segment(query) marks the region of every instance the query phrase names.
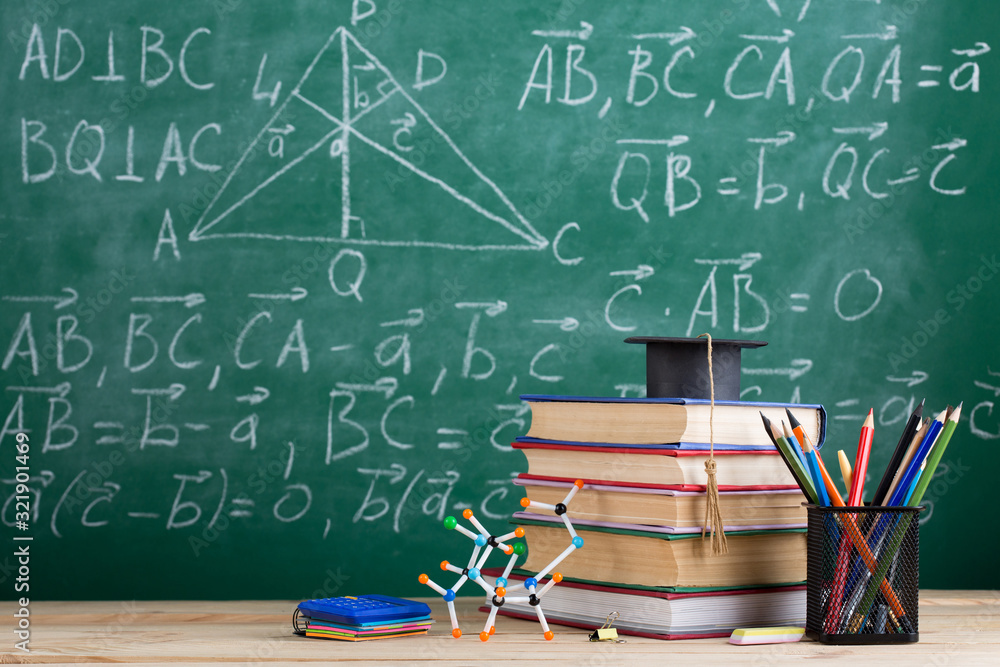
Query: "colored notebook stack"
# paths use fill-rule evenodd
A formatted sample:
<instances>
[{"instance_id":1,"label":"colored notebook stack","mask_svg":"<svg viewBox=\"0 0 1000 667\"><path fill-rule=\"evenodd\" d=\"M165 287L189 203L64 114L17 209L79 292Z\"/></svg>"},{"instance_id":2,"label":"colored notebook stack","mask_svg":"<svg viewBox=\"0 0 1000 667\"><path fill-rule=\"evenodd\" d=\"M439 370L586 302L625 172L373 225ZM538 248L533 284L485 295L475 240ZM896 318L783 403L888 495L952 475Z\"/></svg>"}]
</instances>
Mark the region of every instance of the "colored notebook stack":
<instances>
[{"instance_id":1,"label":"colored notebook stack","mask_svg":"<svg viewBox=\"0 0 1000 667\"><path fill-rule=\"evenodd\" d=\"M620 633L667 639L728 636L736 627L802 625L805 615L806 551L804 498L787 466L761 427L759 411L780 421L788 407L816 443L824 440L826 416L822 406L718 401L683 398L621 399L523 395L532 408L531 430L512 445L526 455L529 470L514 481L531 500L555 504L576 478L585 482L568 513L585 544L558 566L565 580L547 592L543 605L549 622L596 629L613 610L621 613L615 624ZM512 521L525 527L529 553L520 573L542 570L564 547L564 528L557 517L518 511ZM715 555L701 533L705 518L705 467L712 434L728 553ZM534 618L533 607L508 603L500 613Z\"/></svg>"},{"instance_id":2,"label":"colored notebook stack","mask_svg":"<svg viewBox=\"0 0 1000 667\"><path fill-rule=\"evenodd\" d=\"M307 637L348 641L362 641L425 634L434 621L430 618L430 609L425 603L379 595L355 596L305 601L299 604L293 616L293 629L295 633Z\"/></svg>"}]
</instances>

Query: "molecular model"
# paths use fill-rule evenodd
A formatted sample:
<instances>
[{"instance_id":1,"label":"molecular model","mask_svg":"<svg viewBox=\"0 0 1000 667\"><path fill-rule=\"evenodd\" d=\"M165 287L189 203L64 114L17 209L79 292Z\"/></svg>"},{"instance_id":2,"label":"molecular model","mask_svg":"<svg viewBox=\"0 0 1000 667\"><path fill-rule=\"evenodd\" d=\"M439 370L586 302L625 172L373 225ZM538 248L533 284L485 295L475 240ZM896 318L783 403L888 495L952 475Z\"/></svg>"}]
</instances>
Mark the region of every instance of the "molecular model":
<instances>
[{"instance_id":1,"label":"molecular model","mask_svg":"<svg viewBox=\"0 0 1000 667\"><path fill-rule=\"evenodd\" d=\"M456 593L469 579L480 585L491 599L491 609L480 638L484 643L495 631L495 619L498 611L506 601L526 603L534 607L546 640L551 640L554 635L548 626L540 604L542 596L553 586L562 580L562 574L553 571L551 578L539 589L539 583L554 568L574 551L582 547L584 542L576 533L566 513L568 504L583 485L583 480L577 480L561 503L554 505L532 501L526 497L521 500L522 507L526 508L550 510L561 518L571 538L571 544L541 571L520 583L508 586L508 578L518 557L525 552L525 543L505 544L508 539L524 537L524 530L520 527L509 533L499 536L490 534L474 515L471 509L464 509L463 517L471 522L478 533L472 531L459 524L455 517L449 516L444 519L445 528L459 532L472 540L475 544L467 567L459 568L446 560L441 562L440 569L460 574L459 578L450 589L445 589L433 581L425 573L419 576L419 582L427 585L442 595L447 604L455 638L461 637L462 633L458 625L454 604ZM481 570L494 548L501 550L510 557L502 575L491 584ZM509 593L524 589L529 595L518 597L508 597Z\"/></svg>"}]
</instances>

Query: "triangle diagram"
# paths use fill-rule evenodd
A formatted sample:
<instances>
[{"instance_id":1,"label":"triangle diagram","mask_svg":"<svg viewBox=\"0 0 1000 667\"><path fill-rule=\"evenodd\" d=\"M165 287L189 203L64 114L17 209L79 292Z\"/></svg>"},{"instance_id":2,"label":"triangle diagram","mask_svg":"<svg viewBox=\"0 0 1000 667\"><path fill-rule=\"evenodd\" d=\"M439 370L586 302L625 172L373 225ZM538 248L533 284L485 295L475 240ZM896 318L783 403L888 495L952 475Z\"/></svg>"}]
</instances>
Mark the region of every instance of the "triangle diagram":
<instances>
[{"instance_id":1,"label":"triangle diagram","mask_svg":"<svg viewBox=\"0 0 1000 667\"><path fill-rule=\"evenodd\" d=\"M388 69L342 26L329 37L294 87L246 149L189 234L190 241L223 238L253 238L393 246L424 246L468 250L503 249L543 249L548 243L517 210L496 184L468 159L451 138L400 85Z\"/></svg>"}]
</instances>

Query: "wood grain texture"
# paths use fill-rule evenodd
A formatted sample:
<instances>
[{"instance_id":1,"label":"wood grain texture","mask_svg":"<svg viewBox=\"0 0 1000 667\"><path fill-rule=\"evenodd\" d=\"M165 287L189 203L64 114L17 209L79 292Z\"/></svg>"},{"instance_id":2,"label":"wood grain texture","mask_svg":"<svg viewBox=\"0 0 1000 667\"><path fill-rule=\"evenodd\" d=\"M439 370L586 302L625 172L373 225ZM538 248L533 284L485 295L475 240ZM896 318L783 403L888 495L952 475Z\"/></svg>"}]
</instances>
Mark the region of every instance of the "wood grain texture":
<instances>
[{"instance_id":1,"label":"wood grain texture","mask_svg":"<svg viewBox=\"0 0 1000 667\"><path fill-rule=\"evenodd\" d=\"M995 665L1000 651L1000 591L936 591L921 591L919 644L900 646L828 646L806 640L793 644L735 647L722 638L667 642L630 636L625 644L589 643L586 631L556 626L554 641L545 642L536 623L508 618L498 620L496 633L485 646L477 637L484 621L477 598L462 598L456 603L464 636L457 641L450 636L446 609L440 599L427 599L438 622L427 636L358 643L306 639L290 634L291 601L33 602L30 655L14 650L11 642L0 650L0 663L71 663L94 662L216 664L221 662L257 665L296 662L339 662L456 665L495 659L582 665L648 664L657 663L712 665L735 664L785 665L803 659L850 660L857 665ZM3 603L2 635L10 637L12 605Z\"/></svg>"}]
</instances>

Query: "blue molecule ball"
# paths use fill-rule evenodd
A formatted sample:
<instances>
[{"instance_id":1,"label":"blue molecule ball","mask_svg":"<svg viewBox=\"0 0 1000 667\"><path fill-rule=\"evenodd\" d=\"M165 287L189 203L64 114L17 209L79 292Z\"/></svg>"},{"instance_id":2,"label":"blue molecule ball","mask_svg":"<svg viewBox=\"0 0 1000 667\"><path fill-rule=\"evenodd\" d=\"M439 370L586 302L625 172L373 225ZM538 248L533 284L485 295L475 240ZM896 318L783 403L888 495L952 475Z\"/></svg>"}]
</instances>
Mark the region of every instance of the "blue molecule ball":
<instances>
[{"instance_id":1,"label":"blue molecule ball","mask_svg":"<svg viewBox=\"0 0 1000 667\"><path fill-rule=\"evenodd\" d=\"M475 539L475 544L481 547L486 545L488 539L485 535L479 534Z\"/></svg>"},{"instance_id":2,"label":"blue molecule ball","mask_svg":"<svg viewBox=\"0 0 1000 667\"><path fill-rule=\"evenodd\" d=\"M449 602L447 601L452 601L455 599L456 595L454 591L449 588L445 593L443 597L444 601Z\"/></svg>"},{"instance_id":3,"label":"blue molecule ball","mask_svg":"<svg viewBox=\"0 0 1000 667\"><path fill-rule=\"evenodd\" d=\"M533 587L536 587L538 583L536 578L530 577L525 580L524 585L527 590Z\"/></svg>"},{"instance_id":4,"label":"blue molecule ball","mask_svg":"<svg viewBox=\"0 0 1000 667\"><path fill-rule=\"evenodd\" d=\"M506 588L508 583L507 579L503 577L498 577L496 580L496 586L499 587L504 587Z\"/></svg>"},{"instance_id":5,"label":"blue molecule ball","mask_svg":"<svg viewBox=\"0 0 1000 667\"><path fill-rule=\"evenodd\" d=\"M573 546L577 548L577 549L582 548L584 544L584 540L580 537L578 536L573 538L572 542Z\"/></svg>"},{"instance_id":6,"label":"blue molecule ball","mask_svg":"<svg viewBox=\"0 0 1000 667\"><path fill-rule=\"evenodd\" d=\"M474 567L473 568L469 568L468 577L473 580L477 579L480 575L480 570Z\"/></svg>"}]
</instances>

